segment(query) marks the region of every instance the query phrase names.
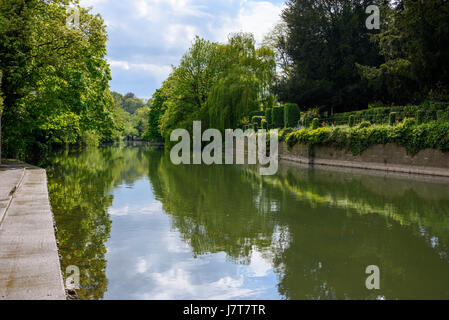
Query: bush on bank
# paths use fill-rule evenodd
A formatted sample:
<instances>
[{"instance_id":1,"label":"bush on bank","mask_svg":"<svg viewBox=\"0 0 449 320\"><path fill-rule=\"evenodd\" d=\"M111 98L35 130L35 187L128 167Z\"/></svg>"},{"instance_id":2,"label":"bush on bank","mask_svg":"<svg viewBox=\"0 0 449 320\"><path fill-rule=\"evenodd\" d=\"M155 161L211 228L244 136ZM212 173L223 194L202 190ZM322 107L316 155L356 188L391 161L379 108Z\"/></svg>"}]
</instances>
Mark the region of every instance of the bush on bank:
<instances>
[{"instance_id":1,"label":"bush on bank","mask_svg":"<svg viewBox=\"0 0 449 320\"><path fill-rule=\"evenodd\" d=\"M291 104L286 104L284 107L284 126L287 127L295 127L298 123L300 119L300 109L298 105L297 104L293 104L289 103Z\"/></svg>"},{"instance_id":2,"label":"bush on bank","mask_svg":"<svg viewBox=\"0 0 449 320\"><path fill-rule=\"evenodd\" d=\"M367 109L365 110L348 112L335 114L325 119L327 123L334 123L337 125L341 125L350 124L351 120L355 123L359 123L363 121L370 121L377 124L386 124L390 122L391 118L391 113L394 113L395 120L403 121L406 118L416 118L420 124L426 122L431 122L436 120L443 121L449 117L449 104L446 102L427 102L420 105L412 106L403 106L381 107Z\"/></svg>"},{"instance_id":3,"label":"bush on bank","mask_svg":"<svg viewBox=\"0 0 449 320\"><path fill-rule=\"evenodd\" d=\"M449 151L449 122L437 122L418 124L416 120L412 119L405 119L404 121L395 126L383 125L377 125L349 127L323 127L315 129L303 129L287 134L286 142L290 148L297 144L305 144L319 146L330 146L351 151L354 155L358 155L371 146L378 144L396 143L397 145L405 147L409 153L415 154L422 150L429 148L437 149L443 151Z\"/></svg>"},{"instance_id":4,"label":"bush on bank","mask_svg":"<svg viewBox=\"0 0 449 320\"><path fill-rule=\"evenodd\" d=\"M272 117L271 119L272 123L271 123L274 128L283 128L284 126L284 107L278 106L280 107L276 107L272 108Z\"/></svg>"}]
</instances>

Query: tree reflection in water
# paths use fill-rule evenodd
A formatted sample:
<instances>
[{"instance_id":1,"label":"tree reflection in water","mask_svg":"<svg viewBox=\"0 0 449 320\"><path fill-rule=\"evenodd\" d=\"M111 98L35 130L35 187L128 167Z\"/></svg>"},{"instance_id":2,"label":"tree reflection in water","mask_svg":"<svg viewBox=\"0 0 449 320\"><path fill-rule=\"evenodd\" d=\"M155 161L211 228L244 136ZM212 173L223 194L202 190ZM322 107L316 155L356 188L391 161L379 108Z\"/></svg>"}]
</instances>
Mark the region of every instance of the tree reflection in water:
<instances>
[{"instance_id":1,"label":"tree reflection in water","mask_svg":"<svg viewBox=\"0 0 449 320\"><path fill-rule=\"evenodd\" d=\"M449 230L449 200L447 196L448 184L427 182L373 175L367 175L283 165L276 176L261 178L254 168L230 166L174 166L164 153L145 146L135 147L114 147L57 154L49 159L47 168L51 201L58 227L63 269L69 265L78 265L82 271L80 296L84 299L102 299L107 288L106 269L106 242L111 232L111 220L107 212L113 201L111 193L118 184L132 184L143 177L149 177L156 199L162 203L163 210L171 217L172 225L191 248L194 257L224 252L232 263L248 265L256 251L271 264L278 277L276 285L281 296L287 299L366 299L449 298L448 260ZM365 288L365 267L375 264L381 268L381 290L372 293Z\"/></svg>"}]
</instances>

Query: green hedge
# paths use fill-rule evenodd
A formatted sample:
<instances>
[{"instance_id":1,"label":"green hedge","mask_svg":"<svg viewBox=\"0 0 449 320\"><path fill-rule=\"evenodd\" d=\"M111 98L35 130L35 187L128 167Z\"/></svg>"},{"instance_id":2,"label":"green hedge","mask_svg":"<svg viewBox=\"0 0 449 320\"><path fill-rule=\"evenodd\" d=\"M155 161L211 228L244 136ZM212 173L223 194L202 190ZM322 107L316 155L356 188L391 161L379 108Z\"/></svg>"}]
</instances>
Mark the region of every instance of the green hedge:
<instances>
[{"instance_id":1,"label":"green hedge","mask_svg":"<svg viewBox=\"0 0 449 320\"><path fill-rule=\"evenodd\" d=\"M300 109L298 105L296 104L288 104L284 105L284 126L287 127L291 127L289 128L295 127L298 123L300 119Z\"/></svg>"},{"instance_id":2,"label":"green hedge","mask_svg":"<svg viewBox=\"0 0 449 320\"><path fill-rule=\"evenodd\" d=\"M261 125L262 123L262 129L267 130L269 130L268 125L268 123L265 118L263 119Z\"/></svg>"},{"instance_id":3,"label":"green hedge","mask_svg":"<svg viewBox=\"0 0 449 320\"><path fill-rule=\"evenodd\" d=\"M286 141L287 138L289 134L290 134L294 131L293 130L292 128L285 128L281 130L280 129L279 135L279 137L278 135L280 141Z\"/></svg>"},{"instance_id":4,"label":"green hedge","mask_svg":"<svg viewBox=\"0 0 449 320\"><path fill-rule=\"evenodd\" d=\"M249 119L251 119L256 116L265 116L265 112L263 111L257 110L259 111L253 111L249 113Z\"/></svg>"},{"instance_id":5,"label":"green hedge","mask_svg":"<svg viewBox=\"0 0 449 320\"><path fill-rule=\"evenodd\" d=\"M253 124L258 128L261 128L262 126L262 120L265 118L262 116L253 116L251 122Z\"/></svg>"},{"instance_id":6,"label":"green hedge","mask_svg":"<svg viewBox=\"0 0 449 320\"><path fill-rule=\"evenodd\" d=\"M389 122L390 126L394 126L396 123L397 117L397 113L395 112L391 112L389 116Z\"/></svg>"},{"instance_id":7,"label":"green hedge","mask_svg":"<svg viewBox=\"0 0 449 320\"><path fill-rule=\"evenodd\" d=\"M338 125L344 125L349 124L350 116L354 116L355 122L359 123L363 121L370 121L376 124L385 124L389 123L389 116L392 112L396 113L396 120L402 121L406 118L417 118L418 122L423 123L437 120L437 115L438 111L443 111L447 113L449 112L449 102L427 102L420 105L412 106L404 106L384 107L374 108L358 111L334 114L326 119L327 123L335 123Z\"/></svg>"},{"instance_id":8,"label":"green hedge","mask_svg":"<svg viewBox=\"0 0 449 320\"><path fill-rule=\"evenodd\" d=\"M287 136L286 142L291 147L299 143L313 145L327 145L351 151L355 156L364 151L372 145L392 143L405 147L409 153L415 154L422 150L429 148L437 149L445 152L449 151L449 122L439 122L425 123L420 125L413 119L408 119L395 126L383 125L374 125L362 128L358 127L324 127L313 130L303 129L292 133Z\"/></svg>"},{"instance_id":9,"label":"green hedge","mask_svg":"<svg viewBox=\"0 0 449 320\"><path fill-rule=\"evenodd\" d=\"M272 108L267 108L265 112L265 117L267 124L268 127L271 127L272 125Z\"/></svg>"},{"instance_id":10,"label":"green hedge","mask_svg":"<svg viewBox=\"0 0 449 320\"><path fill-rule=\"evenodd\" d=\"M284 107L274 107L272 110L272 127L275 128L283 128L284 126Z\"/></svg>"}]
</instances>

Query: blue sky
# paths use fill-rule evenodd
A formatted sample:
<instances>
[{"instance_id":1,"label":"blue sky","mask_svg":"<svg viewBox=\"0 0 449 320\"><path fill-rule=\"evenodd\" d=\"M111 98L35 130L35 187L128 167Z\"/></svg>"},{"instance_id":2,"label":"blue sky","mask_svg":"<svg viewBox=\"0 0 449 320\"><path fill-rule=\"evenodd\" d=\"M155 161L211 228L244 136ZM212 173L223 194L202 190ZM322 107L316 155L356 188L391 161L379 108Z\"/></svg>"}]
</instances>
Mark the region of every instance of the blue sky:
<instances>
[{"instance_id":1,"label":"blue sky","mask_svg":"<svg viewBox=\"0 0 449 320\"><path fill-rule=\"evenodd\" d=\"M122 93L133 92L141 98L149 98L167 77L171 70L171 65L177 65L184 52L188 49L193 38L197 35L212 41L225 42L229 33L241 31L254 33L256 40L261 41L264 35L280 20L279 15L284 5L284 0L261 1L251 0L80 0L81 5L86 7L92 6L93 13L101 13L106 23L109 37L108 44L108 61L111 67L113 79L111 85L112 90Z\"/></svg>"}]
</instances>

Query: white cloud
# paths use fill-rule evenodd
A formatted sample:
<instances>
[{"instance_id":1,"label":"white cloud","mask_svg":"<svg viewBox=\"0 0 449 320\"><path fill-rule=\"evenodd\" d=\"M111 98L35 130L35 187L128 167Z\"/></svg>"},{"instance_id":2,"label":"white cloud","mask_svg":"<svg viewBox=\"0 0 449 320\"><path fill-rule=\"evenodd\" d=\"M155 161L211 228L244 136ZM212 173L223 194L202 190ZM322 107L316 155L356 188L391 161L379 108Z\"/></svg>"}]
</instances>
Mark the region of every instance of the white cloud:
<instances>
[{"instance_id":1,"label":"white cloud","mask_svg":"<svg viewBox=\"0 0 449 320\"><path fill-rule=\"evenodd\" d=\"M175 24L168 27L165 34L164 33L164 38L168 47L176 47L178 46L189 47L192 41L195 37L197 35L197 31L195 27L189 25Z\"/></svg>"},{"instance_id":2,"label":"white cloud","mask_svg":"<svg viewBox=\"0 0 449 320\"><path fill-rule=\"evenodd\" d=\"M138 274L143 274L147 272L149 268L149 266L146 260L142 258L140 258L136 265L136 270Z\"/></svg>"},{"instance_id":3,"label":"white cloud","mask_svg":"<svg viewBox=\"0 0 449 320\"><path fill-rule=\"evenodd\" d=\"M129 207L127 206L120 208L110 208L109 210L109 214L113 216L124 216L128 215L129 211Z\"/></svg>"},{"instance_id":4,"label":"white cloud","mask_svg":"<svg viewBox=\"0 0 449 320\"><path fill-rule=\"evenodd\" d=\"M256 277L263 277L267 276L270 270L272 270L271 262L264 258L260 252L258 251L253 251L251 258L251 263L249 266L249 268L251 276Z\"/></svg>"},{"instance_id":5,"label":"white cloud","mask_svg":"<svg viewBox=\"0 0 449 320\"><path fill-rule=\"evenodd\" d=\"M225 41L230 33L237 32L244 32L253 33L256 41L261 42L266 34L273 29L276 24L280 22L280 15L284 5L276 5L270 2L264 1L242 1L240 5L240 9L236 17L224 17L224 23L221 28L214 30L212 26L212 31L220 41Z\"/></svg>"},{"instance_id":6,"label":"white cloud","mask_svg":"<svg viewBox=\"0 0 449 320\"><path fill-rule=\"evenodd\" d=\"M244 279L242 275L235 277L226 276L221 278L214 282L197 282L189 271L192 266L188 266L181 263L164 272L151 274L151 277L155 283L155 287L165 289L146 293L138 298L145 300L172 300L181 299L188 296L196 300L226 300L238 298L247 298L257 293L257 290L244 288Z\"/></svg>"},{"instance_id":7,"label":"white cloud","mask_svg":"<svg viewBox=\"0 0 449 320\"><path fill-rule=\"evenodd\" d=\"M152 94L168 76L171 70L170 66L178 64L182 56L190 46L195 34L211 41L225 42L229 34L235 32L250 32L254 34L256 39L259 43L265 34L270 31L278 21L283 5L269 1L239 0L131 0L124 1L110 0L80 0L83 6L93 6L93 12L101 14L106 22L109 37L108 44L108 55L112 69L112 89L123 93L133 91L139 96L147 96Z\"/></svg>"},{"instance_id":8,"label":"white cloud","mask_svg":"<svg viewBox=\"0 0 449 320\"><path fill-rule=\"evenodd\" d=\"M159 81L162 81L166 79L172 70L171 66L165 65L160 65L145 63L131 63L127 61L108 60L108 62L112 68L117 68L125 70L141 71L145 71L151 74L156 79Z\"/></svg>"},{"instance_id":9,"label":"white cloud","mask_svg":"<svg viewBox=\"0 0 449 320\"><path fill-rule=\"evenodd\" d=\"M161 202L153 202L151 203L143 206L139 205L131 206L129 204L120 208L114 208L114 207L109 209L109 214L113 216L126 216L132 214L150 214L159 213L163 211Z\"/></svg>"}]
</instances>

